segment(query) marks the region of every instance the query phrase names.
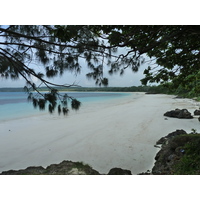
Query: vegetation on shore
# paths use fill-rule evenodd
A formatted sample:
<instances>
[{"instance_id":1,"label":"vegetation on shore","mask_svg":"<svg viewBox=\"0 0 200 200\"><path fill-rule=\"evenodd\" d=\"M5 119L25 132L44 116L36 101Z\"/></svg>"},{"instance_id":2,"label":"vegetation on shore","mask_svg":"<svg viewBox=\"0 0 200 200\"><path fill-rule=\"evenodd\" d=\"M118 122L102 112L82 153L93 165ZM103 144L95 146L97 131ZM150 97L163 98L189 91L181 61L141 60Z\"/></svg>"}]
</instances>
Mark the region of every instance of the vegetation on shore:
<instances>
[{"instance_id":1,"label":"vegetation on shore","mask_svg":"<svg viewBox=\"0 0 200 200\"><path fill-rule=\"evenodd\" d=\"M173 167L174 173L174 174L179 175L199 175L200 173L200 145L199 147L200 141L200 134L191 134L187 136L189 140L182 146L182 149L184 149L185 153L181 158L177 164Z\"/></svg>"},{"instance_id":2,"label":"vegetation on shore","mask_svg":"<svg viewBox=\"0 0 200 200\"><path fill-rule=\"evenodd\" d=\"M193 132L189 134L183 134L172 137L168 139L162 144L162 148L161 149L158 153L155 158L156 160L155 164L152 170L152 174L157 175L163 174L164 175L199 175L200 173L200 134L198 134L194 129Z\"/></svg>"},{"instance_id":3,"label":"vegetation on shore","mask_svg":"<svg viewBox=\"0 0 200 200\"><path fill-rule=\"evenodd\" d=\"M61 92L152 92L159 92L156 90L160 90L156 87L158 86L132 86L130 87L72 87L68 88L60 87L56 87L57 90ZM24 88L0 88L0 92L24 92ZM41 87L39 90L40 92L45 91L45 92L49 90L47 87Z\"/></svg>"},{"instance_id":4,"label":"vegetation on shore","mask_svg":"<svg viewBox=\"0 0 200 200\"><path fill-rule=\"evenodd\" d=\"M190 85L185 86L181 85L178 87L176 89L172 83L148 86L141 85L141 86L121 87L72 87L68 88L60 87L56 87L57 90L61 92L145 92L151 94L169 94L176 95L180 97L189 98L195 98L200 101L200 94L199 96L200 88L200 83L195 82L189 86ZM0 88L0 92L24 92L24 88ZM48 87L41 87L39 91L48 91Z\"/></svg>"}]
</instances>

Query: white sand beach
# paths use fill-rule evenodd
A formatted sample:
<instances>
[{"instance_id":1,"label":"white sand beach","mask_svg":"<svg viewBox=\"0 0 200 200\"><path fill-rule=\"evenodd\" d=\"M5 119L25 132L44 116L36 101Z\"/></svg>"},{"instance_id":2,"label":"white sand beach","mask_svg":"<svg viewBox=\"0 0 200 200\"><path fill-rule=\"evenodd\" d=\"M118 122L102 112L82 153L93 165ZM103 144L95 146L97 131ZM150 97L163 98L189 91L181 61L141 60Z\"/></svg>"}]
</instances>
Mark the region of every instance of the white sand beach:
<instances>
[{"instance_id":1,"label":"white sand beach","mask_svg":"<svg viewBox=\"0 0 200 200\"><path fill-rule=\"evenodd\" d=\"M168 111L177 108L181 109L186 108L193 114L194 110L199 108L199 103L188 99L175 99L170 95L146 95L143 93L137 93L139 98L134 98L134 95L128 96L114 100L114 102L102 103L89 108L87 104L77 112L71 112L68 117L46 114L42 114L38 110L38 115L24 118L0 122L0 172L10 170L24 169L30 166L41 166L45 167L51 164L61 163L63 160L80 161L88 164L98 171L103 174L107 174L111 168L116 167L131 170L132 174L136 174L152 169L154 162L154 158L159 149L154 147L156 141L177 129L183 129L189 132L193 129L200 131L199 122L196 117L193 119L179 119L164 117L163 114Z\"/></svg>"}]
</instances>

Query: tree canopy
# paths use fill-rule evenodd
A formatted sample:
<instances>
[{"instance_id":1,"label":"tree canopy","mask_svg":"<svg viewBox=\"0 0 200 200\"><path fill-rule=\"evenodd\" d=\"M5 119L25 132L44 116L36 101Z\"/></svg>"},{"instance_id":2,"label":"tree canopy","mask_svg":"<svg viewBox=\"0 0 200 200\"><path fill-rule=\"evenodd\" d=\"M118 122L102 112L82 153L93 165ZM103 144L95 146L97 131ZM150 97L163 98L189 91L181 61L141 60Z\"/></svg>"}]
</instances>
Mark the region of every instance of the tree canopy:
<instances>
[{"instance_id":1,"label":"tree canopy","mask_svg":"<svg viewBox=\"0 0 200 200\"><path fill-rule=\"evenodd\" d=\"M130 49L126 55L122 55L122 57L128 57L129 55L133 65L137 63L132 62L142 57L141 55L145 54L151 59L155 59L154 66L152 67L149 66L144 72L146 76L142 81L143 84L147 84L149 82L162 82L173 81L182 82L189 74L193 74L199 72L199 60L200 56L199 52L200 48L200 26L152 26L147 26L108 26L96 27L103 30L107 35L109 42L112 46L119 47L129 47ZM140 66L138 61L136 67L136 68Z\"/></svg>"},{"instance_id":2,"label":"tree canopy","mask_svg":"<svg viewBox=\"0 0 200 200\"><path fill-rule=\"evenodd\" d=\"M108 70L109 74L119 73L123 75L125 68L131 68L135 73L143 63L149 63L148 68L144 70L145 78L140 81L145 85L152 82L162 83L172 82L175 87L180 84L187 85L191 84L191 80L195 80L195 85L198 81L200 65L199 63L200 37L200 26L168 26L164 25L160 26L149 25L143 26L133 25L80 25L74 26L70 25L66 26L41 26L37 25L25 26L15 26L0 26L0 75L5 78L17 79L21 76L26 80L27 84L25 88L29 95L28 98L32 101L34 106L43 109L48 102L49 104L49 111L52 113L57 106L59 112L68 113L67 101L71 101L71 105L72 109L78 109L80 106L80 102L66 94L62 95L58 93L56 86L70 87L78 85L74 84L62 85L47 81L46 77L51 78L62 74L66 71L70 73L81 73L81 69L83 68L81 60L85 61L90 71L87 75L88 79L93 79L97 85L107 86L109 81L104 75L104 70ZM38 89L41 86L45 86L49 88L50 92L46 94L40 93ZM34 70L38 63L44 66L45 72ZM35 77L41 81L40 85L35 85L31 77ZM37 90L37 96L31 92ZM144 60L144 55L150 59ZM57 105L58 99L60 103Z\"/></svg>"}]
</instances>

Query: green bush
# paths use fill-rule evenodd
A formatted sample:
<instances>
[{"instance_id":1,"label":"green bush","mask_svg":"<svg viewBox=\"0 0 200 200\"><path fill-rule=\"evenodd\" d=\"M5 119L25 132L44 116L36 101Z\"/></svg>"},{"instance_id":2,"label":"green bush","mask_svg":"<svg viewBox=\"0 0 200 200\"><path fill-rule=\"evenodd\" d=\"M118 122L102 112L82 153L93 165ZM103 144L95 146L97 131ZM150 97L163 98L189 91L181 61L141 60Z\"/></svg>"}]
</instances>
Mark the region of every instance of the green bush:
<instances>
[{"instance_id":1,"label":"green bush","mask_svg":"<svg viewBox=\"0 0 200 200\"><path fill-rule=\"evenodd\" d=\"M184 149L185 153L177 163L174 167L173 172L174 174L181 175L195 175L200 174L200 138L199 134L194 134L189 136L190 137L192 137L192 140L186 143L182 148Z\"/></svg>"}]
</instances>

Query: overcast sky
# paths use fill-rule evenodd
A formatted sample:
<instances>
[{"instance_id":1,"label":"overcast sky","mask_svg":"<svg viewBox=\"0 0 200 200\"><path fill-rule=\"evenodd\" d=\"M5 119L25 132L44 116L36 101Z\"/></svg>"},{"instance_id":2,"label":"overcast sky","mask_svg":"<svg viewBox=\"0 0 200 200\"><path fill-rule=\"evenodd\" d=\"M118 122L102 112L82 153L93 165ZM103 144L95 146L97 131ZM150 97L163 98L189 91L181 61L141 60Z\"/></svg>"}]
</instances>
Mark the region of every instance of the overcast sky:
<instances>
[{"instance_id":1,"label":"overcast sky","mask_svg":"<svg viewBox=\"0 0 200 200\"><path fill-rule=\"evenodd\" d=\"M113 74L112 76L108 75L105 68L105 77L109 78L109 86L112 87L123 87L136 86L141 85L140 79L144 77L143 73L144 69L148 66L145 64L140 67L138 72L134 73L133 73L131 69L126 69L124 74L121 76L117 74ZM52 82L60 84L70 84L74 83L79 85L83 87L95 87L95 81L91 79L92 80L87 80L86 74L90 71L87 69L87 65L86 67L83 67L81 72L79 75L75 76L73 73L67 72L61 77L60 76L50 79L48 79ZM18 80L13 80L0 78L0 87L24 87L25 85L25 81L22 77ZM38 86L40 83L36 78L33 78L33 80ZM39 66L38 69L42 69L39 71L43 71L42 66Z\"/></svg>"},{"instance_id":2,"label":"overcast sky","mask_svg":"<svg viewBox=\"0 0 200 200\"><path fill-rule=\"evenodd\" d=\"M128 68L126 69L124 74L121 76L118 74L109 75L108 73L109 67L108 69L105 65L104 68L104 77L108 78L109 80L109 87L124 87L137 86L141 85L141 79L144 78L143 70L148 67L148 63L141 65L138 71L139 72L132 72L132 70ZM83 87L97 87L97 85L95 85L95 81L92 79L88 79L86 76L87 73L91 72L88 68L86 63L83 59L81 60L80 58L80 65L82 66L80 74L76 75L68 71L64 73L62 77L58 76L47 80L56 84L73 84L79 85ZM19 80L4 79L0 76L0 88L3 87L24 87L26 84L26 82L21 76ZM40 64L30 64L29 67L35 70L37 73L40 72L45 74L45 70L44 72L45 67ZM125 55L129 49L123 48L118 48L116 55L124 54ZM38 87L42 83L37 78L33 77L32 80ZM149 60L149 58L145 57L146 60ZM35 63L34 60L33 63Z\"/></svg>"},{"instance_id":3,"label":"overcast sky","mask_svg":"<svg viewBox=\"0 0 200 200\"><path fill-rule=\"evenodd\" d=\"M38 7L38 3L32 4L30 9L24 9L21 1L12 1L12 6L10 6L11 2L7 1L1 2L2 8L9 8L9 12L13 15L7 15L7 9L2 9L0 14L2 19L1 23L5 25L8 24L22 24L20 25L33 24L91 24L99 25L104 24L106 25L111 24L142 25L155 24L153 25L168 24L172 25L181 24L199 24L199 7L193 5L197 5L197 0L188 3L187 1L181 3L181 10L180 7L180 2L171 0L161 5L158 0L147 1L149 0L141 1L134 1L134 7L125 5L131 5L129 1L124 1L120 3L113 4L112 1L104 1L97 5L87 1L67 1L65 7L62 1L58 0L55 5L54 3L48 4L48 10L46 1L40 1ZM123 87L126 86L141 85L140 79L144 77L143 71L148 65L143 64L137 73L132 73L130 69L126 70L123 76L114 75L109 77L109 86L119 86ZM88 70L83 70L81 74L76 77L73 74L67 73L62 78L58 77L51 80L57 83L73 83L74 81L81 86L95 87L95 84L93 80L88 80L85 75ZM22 87L26 84L24 80L13 81L9 80L3 80L0 77L0 87ZM37 17L34 16L37 10ZM66 8L74 8L72 9L68 9L66 12ZM168 14L170 9L170 15Z\"/></svg>"}]
</instances>

